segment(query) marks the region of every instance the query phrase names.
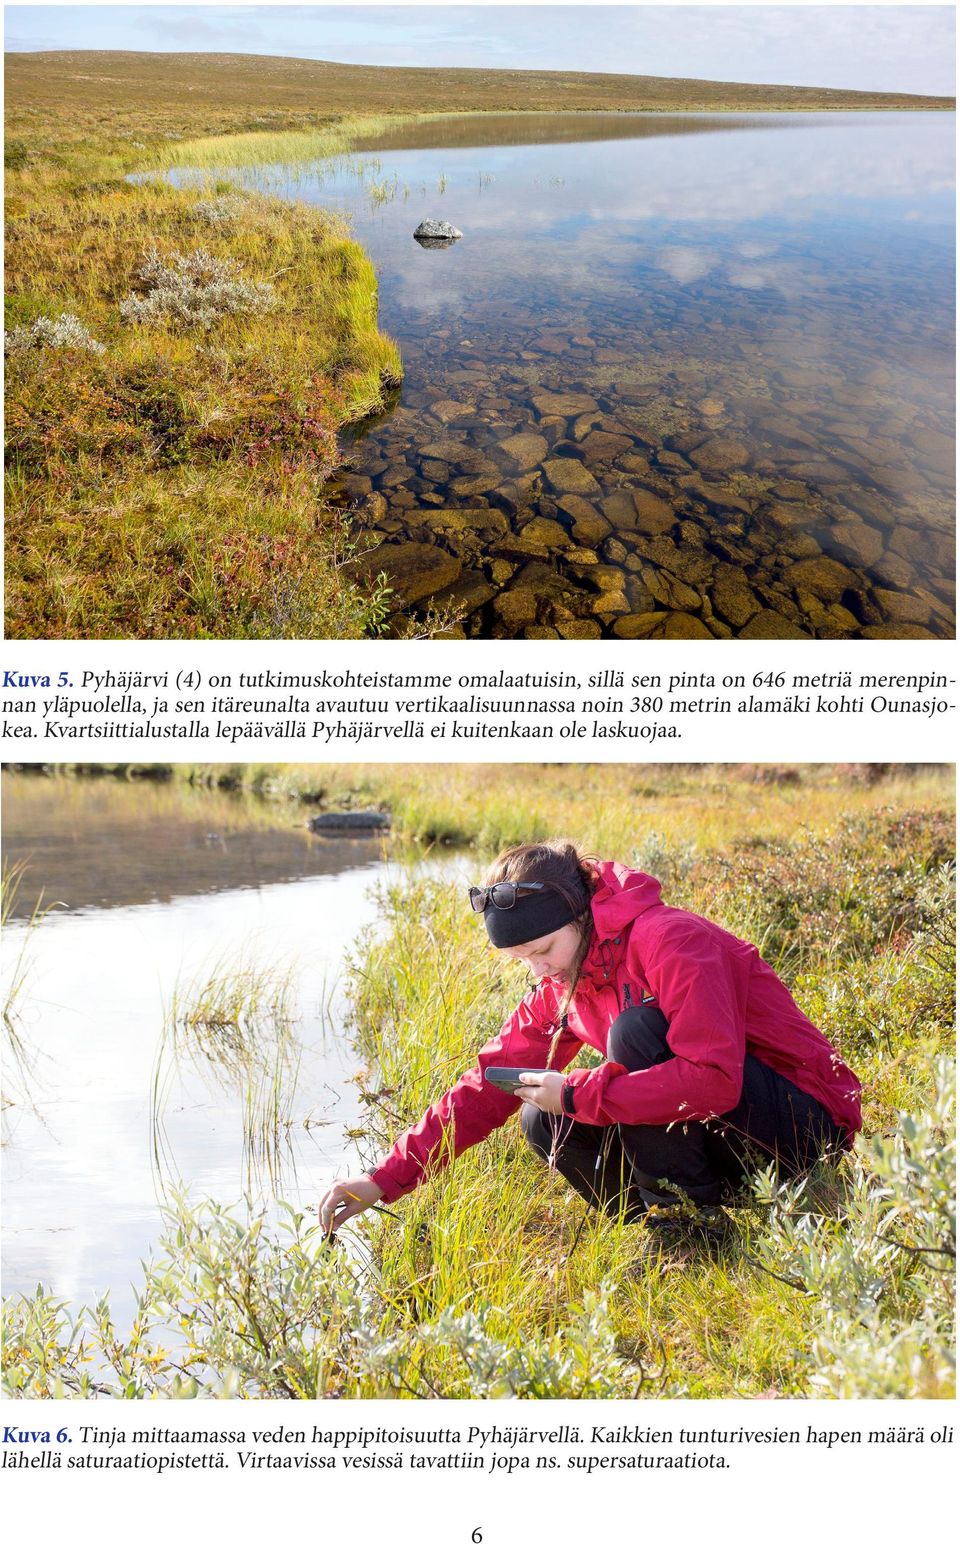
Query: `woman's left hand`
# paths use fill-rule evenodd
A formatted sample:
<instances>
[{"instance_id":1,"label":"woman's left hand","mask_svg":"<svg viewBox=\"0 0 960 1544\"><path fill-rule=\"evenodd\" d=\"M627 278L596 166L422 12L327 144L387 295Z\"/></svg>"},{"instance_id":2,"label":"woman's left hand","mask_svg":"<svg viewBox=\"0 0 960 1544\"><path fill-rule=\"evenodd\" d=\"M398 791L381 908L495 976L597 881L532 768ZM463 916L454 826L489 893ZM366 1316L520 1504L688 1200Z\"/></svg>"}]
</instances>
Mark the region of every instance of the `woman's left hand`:
<instances>
[{"instance_id":1,"label":"woman's left hand","mask_svg":"<svg viewBox=\"0 0 960 1544\"><path fill-rule=\"evenodd\" d=\"M522 1102L534 1105L544 1112L558 1115L563 1114L562 1095L565 1079L561 1072L547 1071L543 1073L523 1073L519 1081L524 1085L518 1096Z\"/></svg>"}]
</instances>

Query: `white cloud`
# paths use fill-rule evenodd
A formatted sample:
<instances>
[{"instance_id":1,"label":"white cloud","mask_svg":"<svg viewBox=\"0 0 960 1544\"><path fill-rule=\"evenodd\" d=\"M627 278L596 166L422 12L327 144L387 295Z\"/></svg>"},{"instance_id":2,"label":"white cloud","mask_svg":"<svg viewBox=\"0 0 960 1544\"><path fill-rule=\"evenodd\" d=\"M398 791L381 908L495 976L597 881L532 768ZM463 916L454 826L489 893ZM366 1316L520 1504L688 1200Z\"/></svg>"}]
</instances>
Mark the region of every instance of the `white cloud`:
<instances>
[{"instance_id":1,"label":"white cloud","mask_svg":"<svg viewBox=\"0 0 960 1544\"><path fill-rule=\"evenodd\" d=\"M670 246L662 249L657 257L656 266L662 269L679 283L686 284L703 277L717 266L718 258L699 249L676 246Z\"/></svg>"}]
</instances>

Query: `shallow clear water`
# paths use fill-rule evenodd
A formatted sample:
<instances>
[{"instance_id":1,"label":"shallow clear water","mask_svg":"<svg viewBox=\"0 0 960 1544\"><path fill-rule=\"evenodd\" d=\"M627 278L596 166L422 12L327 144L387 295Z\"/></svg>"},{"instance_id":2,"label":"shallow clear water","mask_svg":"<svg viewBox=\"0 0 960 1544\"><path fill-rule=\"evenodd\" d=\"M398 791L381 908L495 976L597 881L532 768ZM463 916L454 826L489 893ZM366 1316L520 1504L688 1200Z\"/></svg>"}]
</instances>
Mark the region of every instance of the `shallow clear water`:
<instances>
[{"instance_id":1,"label":"shallow clear water","mask_svg":"<svg viewBox=\"0 0 960 1544\"><path fill-rule=\"evenodd\" d=\"M389 872L377 842L312 837L301 828L305 817L175 786L3 775L5 862L29 864L18 895L20 916L4 929L2 948L5 980L22 953L27 973L18 999L19 1027L33 1061L32 1103L10 1077L5 1108L3 1291L33 1291L40 1280L65 1299L90 1302L108 1287L122 1323L132 1304L130 1288L159 1235L162 1194L179 1180L197 1195L235 1204L246 1194L311 1206L333 1173L349 1163L360 1108L341 981L344 958L361 928L373 919L372 887ZM207 1055L215 1039L184 1041L180 1056L163 1053L164 1092L158 1122L152 1117L151 1088L173 996L241 959L249 966L290 972L290 1023L296 1052L284 1066L284 1124L275 1143L252 1146L244 1137L244 1095L225 1058ZM31 930L25 922L41 888L49 913ZM267 1051L276 1026L266 1023Z\"/></svg>"},{"instance_id":2,"label":"shallow clear water","mask_svg":"<svg viewBox=\"0 0 960 1544\"><path fill-rule=\"evenodd\" d=\"M380 270L380 324L400 341L407 373L397 406L355 437L339 496L384 543L370 561L390 573L398 607L459 606L467 636L947 636L953 634L953 115L943 114L778 114L716 117L601 115L459 120L404 129L335 167L254 169L241 181L344 211ZM452 220L464 237L444 250L422 250L411 233L426 215Z\"/></svg>"}]
</instances>

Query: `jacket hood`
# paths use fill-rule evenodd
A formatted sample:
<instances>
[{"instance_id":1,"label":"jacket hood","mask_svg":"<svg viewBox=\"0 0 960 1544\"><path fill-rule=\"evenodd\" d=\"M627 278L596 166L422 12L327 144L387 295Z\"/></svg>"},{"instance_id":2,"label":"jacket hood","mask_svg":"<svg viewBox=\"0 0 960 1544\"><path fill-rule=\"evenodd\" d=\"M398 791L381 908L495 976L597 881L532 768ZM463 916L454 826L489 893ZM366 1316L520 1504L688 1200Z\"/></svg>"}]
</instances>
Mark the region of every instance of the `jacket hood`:
<instances>
[{"instance_id":1,"label":"jacket hood","mask_svg":"<svg viewBox=\"0 0 960 1544\"><path fill-rule=\"evenodd\" d=\"M661 882L644 872L628 868L618 863L606 861L596 865L599 883L590 900L596 938L601 941L617 936L642 913L661 903Z\"/></svg>"}]
</instances>

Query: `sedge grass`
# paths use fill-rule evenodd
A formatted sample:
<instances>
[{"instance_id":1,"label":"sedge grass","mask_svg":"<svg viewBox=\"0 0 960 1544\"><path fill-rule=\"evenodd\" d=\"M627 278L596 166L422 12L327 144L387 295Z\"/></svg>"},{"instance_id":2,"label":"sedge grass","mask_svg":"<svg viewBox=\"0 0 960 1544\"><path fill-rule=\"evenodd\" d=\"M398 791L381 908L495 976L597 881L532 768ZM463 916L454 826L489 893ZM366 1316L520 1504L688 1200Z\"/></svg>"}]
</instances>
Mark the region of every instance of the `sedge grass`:
<instances>
[{"instance_id":1,"label":"sedge grass","mask_svg":"<svg viewBox=\"0 0 960 1544\"><path fill-rule=\"evenodd\" d=\"M438 122L464 115L445 113L427 113L384 115L351 113L337 122L306 130L263 130L195 137L159 147L156 153L157 165L165 169L185 168L212 171L233 171L255 166L296 168L351 155L359 141L378 138L390 130L414 122ZM364 157L362 167L376 170L379 164L375 157Z\"/></svg>"},{"instance_id":2,"label":"sedge grass","mask_svg":"<svg viewBox=\"0 0 960 1544\"><path fill-rule=\"evenodd\" d=\"M244 1168L249 1184L266 1178L276 1190L291 1160L290 1133L294 1120L293 1110L303 1048L297 1034L293 972L272 966L251 965L242 959L222 958L193 980L175 990L166 1012L151 1079L151 1144L158 1187L164 1195L178 1176L165 1116L174 1090L188 1070L196 1071L204 1082L232 1096L239 1110Z\"/></svg>"},{"instance_id":3,"label":"sedge grass","mask_svg":"<svg viewBox=\"0 0 960 1544\"><path fill-rule=\"evenodd\" d=\"M5 969L0 994L2 998L3 1044L3 1109L25 1102L35 1109L33 1097L37 1080L36 1056L26 1037L23 1026L23 996L30 969L30 947L32 934L51 908L44 903L42 891L36 898L28 915L16 929L16 943ZM11 863L4 861L0 875L0 929L7 931L13 919L22 882L28 866L26 861Z\"/></svg>"}]
</instances>

